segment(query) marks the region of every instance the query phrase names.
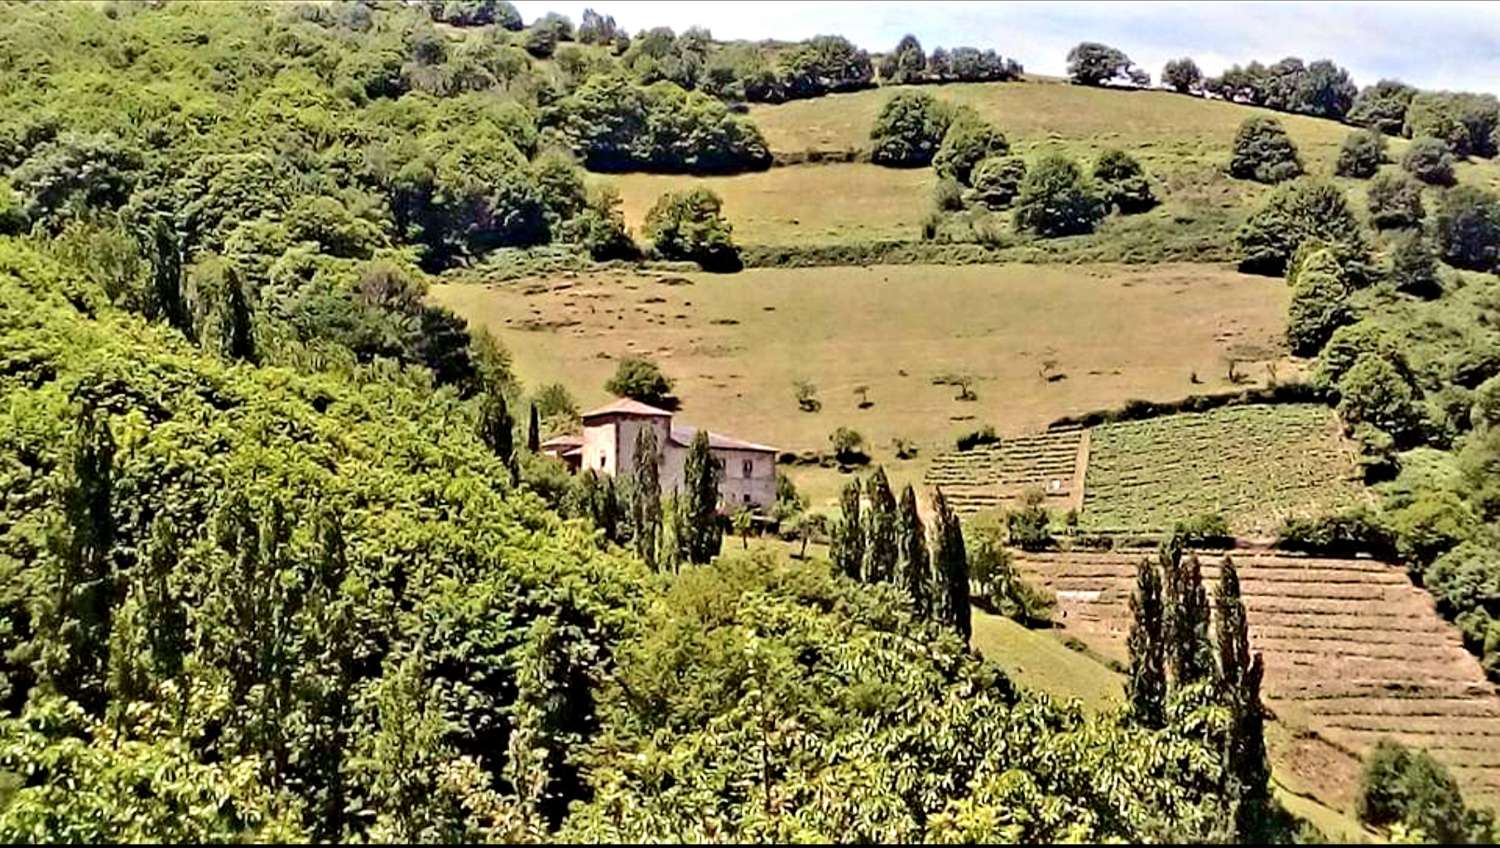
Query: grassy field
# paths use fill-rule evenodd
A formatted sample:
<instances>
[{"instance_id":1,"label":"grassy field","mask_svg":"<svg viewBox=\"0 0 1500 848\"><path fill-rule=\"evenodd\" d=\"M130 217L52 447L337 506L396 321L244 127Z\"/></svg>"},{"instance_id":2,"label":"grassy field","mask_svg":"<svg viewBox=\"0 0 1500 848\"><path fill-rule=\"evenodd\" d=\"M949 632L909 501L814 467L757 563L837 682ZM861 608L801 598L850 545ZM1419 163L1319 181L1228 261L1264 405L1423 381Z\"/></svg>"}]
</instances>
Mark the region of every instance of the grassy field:
<instances>
[{"instance_id":1,"label":"grassy field","mask_svg":"<svg viewBox=\"0 0 1500 848\"><path fill-rule=\"evenodd\" d=\"M1045 249L1005 258L1032 261L1152 261L1165 246L1170 257L1211 261L1228 260L1234 231L1269 188L1251 182L1231 179L1224 174L1237 125L1251 114L1271 114L1282 122L1297 145L1309 173L1331 178L1338 147L1351 128L1331 121L1163 92L1086 88L1048 79L1016 83L958 84L923 88L938 98L971 106L1006 132L1014 150L1025 157L1056 150L1089 162L1107 147L1122 147L1142 161L1163 203L1149 213L1108 221L1095 236L1045 244ZM628 222L636 228L660 193L696 184L709 186L724 198L726 211L742 244L811 244L894 238L918 239L935 178L931 169L897 170L868 164L800 165L732 177L637 175L598 177L621 188ZM899 88L878 89L776 105L756 105L750 111L774 151L839 150L868 147L868 132L880 108ZM1458 166L1460 181L1500 187L1500 161L1475 160ZM1364 181L1339 178L1358 214L1365 214ZM1408 142L1391 138L1389 152L1396 161ZM1008 212L995 217L1008 226Z\"/></svg>"},{"instance_id":2,"label":"grassy field","mask_svg":"<svg viewBox=\"0 0 1500 848\"><path fill-rule=\"evenodd\" d=\"M1253 405L1094 427L1081 522L1086 529L1110 531L1160 531L1199 513L1223 513L1236 533L1263 536L1273 534L1284 518L1337 509L1359 501L1365 494L1356 481L1351 449L1343 442L1335 416L1328 408L1316 405Z\"/></svg>"},{"instance_id":3,"label":"grassy field","mask_svg":"<svg viewBox=\"0 0 1500 848\"><path fill-rule=\"evenodd\" d=\"M1236 345L1276 348L1288 296L1283 282L1202 265L1120 266L910 266L751 270L734 275L605 273L560 275L497 285L458 283L433 287L431 298L494 332L513 353L520 376L530 385L562 381L586 408L608 399L602 386L624 354L649 354L675 379L682 420L788 450L826 449L828 433L843 425L863 433L876 460L890 464L897 481L920 480L927 456L952 446L953 437L989 423L1003 433L1038 429L1061 415L1115 405L1133 397L1161 400L1228 387L1223 356ZM833 499L842 478L835 470L800 469L794 477L819 503ZM972 373L977 401L960 401L953 386L933 384L933 378L953 372ZM800 413L793 392L796 379L815 383L823 406L819 413ZM916 441L922 450L917 461L895 462L890 443L896 436ZM1240 366L1252 379L1265 379L1264 363ZM870 406L860 409L859 387L865 385Z\"/></svg>"}]
</instances>

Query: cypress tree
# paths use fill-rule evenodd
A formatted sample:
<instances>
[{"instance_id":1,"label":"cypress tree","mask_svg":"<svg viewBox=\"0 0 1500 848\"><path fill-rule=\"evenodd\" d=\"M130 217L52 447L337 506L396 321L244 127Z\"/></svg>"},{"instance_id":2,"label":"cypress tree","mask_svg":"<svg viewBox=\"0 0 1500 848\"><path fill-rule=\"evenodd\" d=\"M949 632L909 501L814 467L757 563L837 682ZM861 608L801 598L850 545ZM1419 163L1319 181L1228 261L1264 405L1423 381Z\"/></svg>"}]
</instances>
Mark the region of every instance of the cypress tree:
<instances>
[{"instance_id":1,"label":"cypress tree","mask_svg":"<svg viewBox=\"0 0 1500 848\"><path fill-rule=\"evenodd\" d=\"M961 525L939 488L934 493L937 545L934 557L936 570L940 578L945 596L942 603L942 620L951 626L967 645L971 635L971 623L969 571Z\"/></svg>"},{"instance_id":2,"label":"cypress tree","mask_svg":"<svg viewBox=\"0 0 1500 848\"><path fill-rule=\"evenodd\" d=\"M1201 566L1193 555L1184 557L1182 539L1176 533L1160 546L1158 558L1164 587L1166 616L1165 627L1168 663L1172 680L1180 686L1211 678L1213 672L1213 659L1208 627L1209 607L1201 576Z\"/></svg>"},{"instance_id":3,"label":"cypress tree","mask_svg":"<svg viewBox=\"0 0 1500 848\"><path fill-rule=\"evenodd\" d=\"M107 418L86 404L79 413L73 432L71 467L62 496L63 522L50 541L56 568L54 597L45 618L52 647L43 649L44 671L59 691L93 711L102 707L100 693L104 690L108 648L115 595L111 559L116 533L113 515L113 465L116 447Z\"/></svg>"},{"instance_id":4,"label":"cypress tree","mask_svg":"<svg viewBox=\"0 0 1500 848\"><path fill-rule=\"evenodd\" d=\"M931 616L930 581L930 566L926 535L918 510L915 491L909 483L903 491L899 508L899 537L901 582L911 600L914 611L919 615Z\"/></svg>"},{"instance_id":5,"label":"cypress tree","mask_svg":"<svg viewBox=\"0 0 1500 848\"><path fill-rule=\"evenodd\" d=\"M1130 666L1127 694L1131 717L1142 726L1157 730L1165 725L1165 709L1167 689L1165 628L1161 580L1158 570L1148 559L1137 564L1137 588L1130 600L1132 623L1128 638Z\"/></svg>"},{"instance_id":6,"label":"cypress tree","mask_svg":"<svg viewBox=\"0 0 1500 848\"><path fill-rule=\"evenodd\" d=\"M686 490L684 523L687 535L687 552L689 561L700 564L707 563L719 554L722 542L722 535L717 518L720 471L710 452L707 431L699 429L692 442L684 464L684 483Z\"/></svg>"},{"instance_id":7,"label":"cypress tree","mask_svg":"<svg viewBox=\"0 0 1500 848\"><path fill-rule=\"evenodd\" d=\"M868 481L866 486L869 502L865 523L865 579L869 582L888 582L896 579L896 568L899 552L897 533L897 504L883 469L878 467Z\"/></svg>"},{"instance_id":8,"label":"cypress tree","mask_svg":"<svg viewBox=\"0 0 1500 848\"><path fill-rule=\"evenodd\" d=\"M1221 692L1229 708L1231 719L1225 754L1225 767L1237 805L1236 814L1238 832L1242 838L1255 839L1265 818L1264 809L1269 797L1270 770L1264 736L1264 722L1260 697L1263 668L1262 655L1250 651L1247 616L1241 595L1237 571L1232 561L1227 556L1222 565L1216 594L1218 667Z\"/></svg>"},{"instance_id":9,"label":"cypress tree","mask_svg":"<svg viewBox=\"0 0 1500 848\"><path fill-rule=\"evenodd\" d=\"M498 387L492 386L486 388L480 403L479 418L479 438L500 461L514 474L515 467L514 444L514 422L510 414L504 397Z\"/></svg>"},{"instance_id":10,"label":"cypress tree","mask_svg":"<svg viewBox=\"0 0 1500 848\"><path fill-rule=\"evenodd\" d=\"M535 403L530 403L529 418L527 438L527 450L534 454L540 452L540 435L539 414Z\"/></svg>"},{"instance_id":11,"label":"cypress tree","mask_svg":"<svg viewBox=\"0 0 1500 848\"><path fill-rule=\"evenodd\" d=\"M251 310L247 293L236 269L229 267L226 272L224 297L221 319L221 350L227 359L253 362L257 359L253 331Z\"/></svg>"},{"instance_id":12,"label":"cypress tree","mask_svg":"<svg viewBox=\"0 0 1500 848\"><path fill-rule=\"evenodd\" d=\"M632 524L637 554L654 570L658 565L657 546L662 530L662 508L658 458L658 446L654 428L646 427L640 430L635 443L632 509ZM533 404L532 411L532 423L536 423L536 412Z\"/></svg>"},{"instance_id":13,"label":"cypress tree","mask_svg":"<svg viewBox=\"0 0 1500 848\"><path fill-rule=\"evenodd\" d=\"M152 313L149 317L161 319L191 338L192 328L182 287L181 253L178 238L167 218L159 215L152 217L143 240L152 265Z\"/></svg>"},{"instance_id":14,"label":"cypress tree","mask_svg":"<svg viewBox=\"0 0 1500 848\"><path fill-rule=\"evenodd\" d=\"M857 480L851 480L842 490L840 499L841 517L835 528L831 556L834 565L839 572L854 580L860 580L864 553L864 535L860 515L860 486Z\"/></svg>"}]
</instances>

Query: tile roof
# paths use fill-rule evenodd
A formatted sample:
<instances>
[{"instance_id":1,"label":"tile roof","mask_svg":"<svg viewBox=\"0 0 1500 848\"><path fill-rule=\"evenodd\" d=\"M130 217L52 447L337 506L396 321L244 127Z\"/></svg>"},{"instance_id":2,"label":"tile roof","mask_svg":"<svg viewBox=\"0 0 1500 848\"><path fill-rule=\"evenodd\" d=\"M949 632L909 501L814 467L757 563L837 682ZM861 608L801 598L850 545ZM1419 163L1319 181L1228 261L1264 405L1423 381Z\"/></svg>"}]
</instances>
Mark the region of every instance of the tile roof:
<instances>
[{"instance_id":1,"label":"tile roof","mask_svg":"<svg viewBox=\"0 0 1500 848\"><path fill-rule=\"evenodd\" d=\"M709 431L708 435L710 448L733 449L766 452L775 452L775 448L768 446L737 439ZM675 425L671 428L670 439L672 443L685 447L689 446L696 435L697 429L692 427Z\"/></svg>"},{"instance_id":2,"label":"tile roof","mask_svg":"<svg viewBox=\"0 0 1500 848\"><path fill-rule=\"evenodd\" d=\"M582 415L583 420L617 414L644 416L671 417L672 413L628 398L620 398L612 402Z\"/></svg>"}]
</instances>

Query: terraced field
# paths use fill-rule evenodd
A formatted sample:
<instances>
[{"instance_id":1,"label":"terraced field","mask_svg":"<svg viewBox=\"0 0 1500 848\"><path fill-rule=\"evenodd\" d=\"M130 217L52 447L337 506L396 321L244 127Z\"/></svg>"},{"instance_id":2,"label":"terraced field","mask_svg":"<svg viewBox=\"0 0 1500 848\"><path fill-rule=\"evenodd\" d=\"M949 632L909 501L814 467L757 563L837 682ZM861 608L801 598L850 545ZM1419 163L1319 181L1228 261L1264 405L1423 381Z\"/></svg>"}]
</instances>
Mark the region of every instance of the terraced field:
<instances>
[{"instance_id":1,"label":"terraced field","mask_svg":"<svg viewBox=\"0 0 1500 848\"><path fill-rule=\"evenodd\" d=\"M1381 736L1426 749L1448 766L1469 790L1483 795L1490 804L1500 798L1500 690L1488 682L1476 659L1463 648L1456 630L1437 615L1429 595L1412 585L1398 568L1368 560L1330 560L1245 551L1235 553L1250 621L1253 647L1266 657L1266 705L1283 719L1293 718L1335 745L1361 755ZM1129 625L1128 599L1134 588L1134 569L1143 553L1019 554L1018 566L1059 595L1059 618L1065 629L1107 657L1126 660L1125 639ZM1219 555L1202 556L1206 581L1217 579Z\"/></svg>"},{"instance_id":2,"label":"terraced field","mask_svg":"<svg viewBox=\"0 0 1500 848\"><path fill-rule=\"evenodd\" d=\"M1227 407L1207 412L1101 425L1094 428L1087 472L1081 525L1096 532L1155 532L1167 530L1177 521L1208 512L1222 513L1238 535L1271 535L1286 517L1336 510L1367 496L1356 481L1352 454L1341 435L1336 417L1327 407L1308 404Z\"/></svg>"},{"instance_id":3,"label":"terraced field","mask_svg":"<svg viewBox=\"0 0 1500 848\"><path fill-rule=\"evenodd\" d=\"M969 451L948 452L935 457L924 481L928 486L940 487L957 513L967 515L1011 505L1029 488L1040 488L1046 496L1048 508L1060 510L1075 509L1083 503L1082 470L1087 464L1089 432L1075 427L1007 438L996 444L981 446Z\"/></svg>"}]
</instances>

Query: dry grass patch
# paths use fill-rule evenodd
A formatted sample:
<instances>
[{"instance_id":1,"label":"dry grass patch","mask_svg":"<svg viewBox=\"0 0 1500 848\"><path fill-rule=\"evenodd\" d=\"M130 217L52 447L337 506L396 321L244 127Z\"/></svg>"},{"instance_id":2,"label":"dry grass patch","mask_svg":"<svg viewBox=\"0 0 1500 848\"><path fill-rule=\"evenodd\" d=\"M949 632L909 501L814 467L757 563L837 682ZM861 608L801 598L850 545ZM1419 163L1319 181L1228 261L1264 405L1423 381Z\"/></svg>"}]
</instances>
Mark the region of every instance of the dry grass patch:
<instances>
[{"instance_id":1,"label":"dry grass patch","mask_svg":"<svg viewBox=\"0 0 1500 848\"><path fill-rule=\"evenodd\" d=\"M905 266L751 270L736 275L603 273L518 281L493 286L465 283L434 286L431 298L494 332L514 354L519 374L528 383L564 382L585 406L606 400L602 386L622 355L643 353L656 359L676 382L684 420L791 450L826 449L828 434L841 425L864 434L875 458L896 470L897 483L920 479L927 458L952 446L954 437L989 423L1003 434L1039 429L1058 416L1117 405L1132 397L1167 401L1193 392L1227 389L1223 356L1237 344L1276 347L1288 298L1284 283L1206 265L1118 266L1000 266ZM797 479L820 501L831 499L844 478L834 470L798 470ZM823 409L815 414L799 411L793 387L799 379L814 383ZM977 400L957 400L958 390L933 378L959 372L971 374ZM890 444L898 437L914 440L922 450L917 461L895 461ZM867 386L871 407L860 409L857 386ZM1247 374L1264 374L1264 365L1242 366Z\"/></svg>"}]
</instances>

